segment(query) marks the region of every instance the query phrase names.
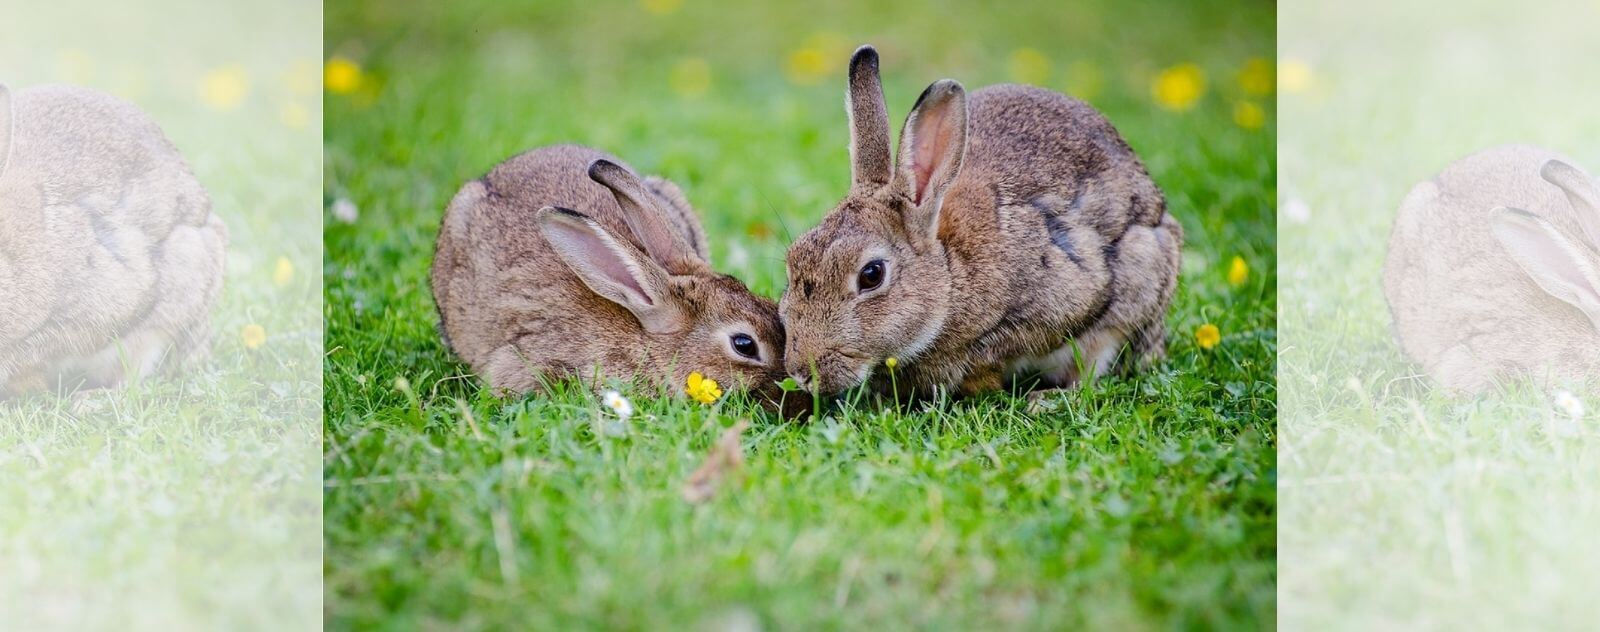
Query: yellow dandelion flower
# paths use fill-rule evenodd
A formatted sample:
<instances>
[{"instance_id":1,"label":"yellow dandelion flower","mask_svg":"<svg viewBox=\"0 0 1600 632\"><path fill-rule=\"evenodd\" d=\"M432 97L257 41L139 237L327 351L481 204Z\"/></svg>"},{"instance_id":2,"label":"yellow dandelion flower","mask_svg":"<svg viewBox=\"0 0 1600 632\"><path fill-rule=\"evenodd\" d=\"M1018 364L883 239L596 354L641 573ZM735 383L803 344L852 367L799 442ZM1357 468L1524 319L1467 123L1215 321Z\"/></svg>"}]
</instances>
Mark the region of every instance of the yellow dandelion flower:
<instances>
[{"instance_id":1,"label":"yellow dandelion flower","mask_svg":"<svg viewBox=\"0 0 1600 632\"><path fill-rule=\"evenodd\" d=\"M1204 350L1211 350L1220 342L1221 337L1219 328L1215 324L1207 323L1198 327L1195 332L1195 337L1197 345Z\"/></svg>"},{"instance_id":2,"label":"yellow dandelion flower","mask_svg":"<svg viewBox=\"0 0 1600 632\"><path fill-rule=\"evenodd\" d=\"M361 88L364 81L364 73L362 69L355 61L342 57L332 57L326 63L324 69L324 84L327 90L336 94L352 94Z\"/></svg>"},{"instance_id":3,"label":"yellow dandelion flower","mask_svg":"<svg viewBox=\"0 0 1600 632\"><path fill-rule=\"evenodd\" d=\"M895 369L898 365L898 361L896 357L891 356L886 359L884 363L887 368L891 369Z\"/></svg>"},{"instance_id":4,"label":"yellow dandelion flower","mask_svg":"<svg viewBox=\"0 0 1600 632\"><path fill-rule=\"evenodd\" d=\"M1236 287L1245 283L1248 278L1249 270L1248 265L1242 257L1236 256L1232 259L1227 275L1227 279L1229 284Z\"/></svg>"},{"instance_id":5,"label":"yellow dandelion flower","mask_svg":"<svg viewBox=\"0 0 1600 632\"><path fill-rule=\"evenodd\" d=\"M1206 79L1204 71L1197 65L1192 63L1184 63L1166 69L1159 73L1152 84L1152 95L1159 105L1169 110L1181 112L1192 109L1204 95L1206 87Z\"/></svg>"},{"instance_id":6,"label":"yellow dandelion flower","mask_svg":"<svg viewBox=\"0 0 1600 632\"><path fill-rule=\"evenodd\" d=\"M1091 62L1086 60L1073 61L1067 70L1066 89L1069 94L1083 100L1091 100L1099 94L1104 84L1104 78L1099 68Z\"/></svg>"},{"instance_id":7,"label":"yellow dandelion flower","mask_svg":"<svg viewBox=\"0 0 1600 632\"><path fill-rule=\"evenodd\" d=\"M640 0L640 5L648 12L655 15L666 15L676 11L682 6L682 0Z\"/></svg>"},{"instance_id":8,"label":"yellow dandelion flower","mask_svg":"<svg viewBox=\"0 0 1600 632\"><path fill-rule=\"evenodd\" d=\"M1292 58L1280 60L1277 76L1279 89L1284 93L1295 94L1306 92L1314 82L1314 70L1303 60Z\"/></svg>"},{"instance_id":9,"label":"yellow dandelion flower","mask_svg":"<svg viewBox=\"0 0 1600 632\"><path fill-rule=\"evenodd\" d=\"M827 60L823 52L815 47L803 47L792 52L788 55L784 68L785 77L792 83L799 85L814 85L820 82L827 74L828 69Z\"/></svg>"},{"instance_id":10,"label":"yellow dandelion flower","mask_svg":"<svg viewBox=\"0 0 1600 632\"><path fill-rule=\"evenodd\" d=\"M1266 118L1266 111L1259 105L1250 101L1239 101L1234 105L1233 116L1234 122L1240 127L1247 130L1257 130L1264 126Z\"/></svg>"},{"instance_id":11,"label":"yellow dandelion flower","mask_svg":"<svg viewBox=\"0 0 1600 632\"><path fill-rule=\"evenodd\" d=\"M711 76L710 67L704 59L698 58L686 58L674 65L669 76L669 84L672 90L681 97L690 98L696 98L706 93L711 86Z\"/></svg>"},{"instance_id":12,"label":"yellow dandelion flower","mask_svg":"<svg viewBox=\"0 0 1600 632\"><path fill-rule=\"evenodd\" d=\"M722 396L723 392L715 380L704 376L698 372L691 372L688 377L686 383L686 392L691 398L704 404L709 404L713 403Z\"/></svg>"},{"instance_id":13,"label":"yellow dandelion flower","mask_svg":"<svg viewBox=\"0 0 1600 632\"><path fill-rule=\"evenodd\" d=\"M275 263L273 275L272 279L274 284L279 287L283 287L289 284L292 280L294 275L295 269L293 264L288 258L280 256Z\"/></svg>"},{"instance_id":14,"label":"yellow dandelion flower","mask_svg":"<svg viewBox=\"0 0 1600 632\"><path fill-rule=\"evenodd\" d=\"M280 109L280 121L287 127L293 129L303 129L309 124L310 118L310 113L305 107L297 103L291 102L285 102Z\"/></svg>"},{"instance_id":15,"label":"yellow dandelion flower","mask_svg":"<svg viewBox=\"0 0 1600 632\"><path fill-rule=\"evenodd\" d=\"M243 327L240 334L242 343L246 349L253 350L261 348L266 342L267 335L265 329L259 324L251 323Z\"/></svg>"},{"instance_id":16,"label":"yellow dandelion flower","mask_svg":"<svg viewBox=\"0 0 1600 632\"><path fill-rule=\"evenodd\" d=\"M1035 49L1024 47L1011 52L1008 63L1010 79L1018 83L1041 85L1045 83L1050 74L1050 62L1041 52Z\"/></svg>"},{"instance_id":17,"label":"yellow dandelion flower","mask_svg":"<svg viewBox=\"0 0 1600 632\"><path fill-rule=\"evenodd\" d=\"M203 102L214 109L225 111L236 109L244 100L249 92L249 79L243 67L238 65L232 65L211 71L204 76L200 85L200 95Z\"/></svg>"},{"instance_id":18,"label":"yellow dandelion flower","mask_svg":"<svg viewBox=\"0 0 1600 632\"><path fill-rule=\"evenodd\" d=\"M1274 91L1275 75L1271 62L1263 58L1252 58L1247 60L1238 74L1237 80L1242 91L1249 96L1258 97L1269 95Z\"/></svg>"}]
</instances>

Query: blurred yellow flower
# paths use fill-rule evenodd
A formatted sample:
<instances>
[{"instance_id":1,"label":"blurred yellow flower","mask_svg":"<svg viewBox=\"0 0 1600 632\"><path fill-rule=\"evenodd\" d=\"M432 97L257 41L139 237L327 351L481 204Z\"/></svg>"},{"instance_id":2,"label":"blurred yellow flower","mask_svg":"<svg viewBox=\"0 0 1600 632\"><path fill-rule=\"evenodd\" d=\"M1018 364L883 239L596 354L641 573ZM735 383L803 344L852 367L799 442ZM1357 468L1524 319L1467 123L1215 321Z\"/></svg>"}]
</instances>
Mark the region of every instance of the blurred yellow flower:
<instances>
[{"instance_id":1,"label":"blurred yellow flower","mask_svg":"<svg viewBox=\"0 0 1600 632\"><path fill-rule=\"evenodd\" d=\"M1074 61L1068 68L1066 82L1067 93L1082 100L1088 101L1099 95L1104 83L1104 78L1098 67L1090 61L1084 60Z\"/></svg>"},{"instance_id":2,"label":"blurred yellow flower","mask_svg":"<svg viewBox=\"0 0 1600 632\"><path fill-rule=\"evenodd\" d=\"M1195 338L1198 346L1205 350L1211 350L1221 341L1220 330L1214 324L1206 323L1197 328L1195 334Z\"/></svg>"},{"instance_id":3,"label":"blurred yellow flower","mask_svg":"<svg viewBox=\"0 0 1600 632\"><path fill-rule=\"evenodd\" d=\"M1035 49L1024 47L1011 52L1008 63L1010 78L1017 83L1040 85L1045 83L1049 77L1050 71L1050 62L1041 52Z\"/></svg>"},{"instance_id":4,"label":"blurred yellow flower","mask_svg":"<svg viewBox=\"0 0 1600 632\"><path fill-rule=\"evenodd\" d=\"M886 367L892 370L898 366L898 361L896 357L891 356L886 359L884 363Z\"/></svg>"},{"instance_id":5,"label":"blurred yellow flower","mask_svg":"<svg viewBox=\"0 0 1600 632\"><path fill-rule=\"evenodd\" d=\"M1293 58L1287 58L1280 61L1278 69L1278 79L1279 89L1285 93L1294 94L1303 93L1309 89L1314 80L1312 68L1306 62Z\"/></svg>"},{"instance_id":6,"label":"blurred yellow flower","mask_svg":"<svg viewBox=\"0 0 1600 632\"><path fill-rule=\"evenodd\" d=\"M292 281L295 270L293 264L288 258L280 256L276 261L273 274L273 283L280 288L287 285Z\"/></svg>"},{"instance_id":7,"label":"blurred yellow flower","mask_svg":"<svg viewBox=\"0 0 1600 632\"><path fill-rule=\"evenodd\" d=\"M332 57L326 63L324 69L324 84L327 90L336 94L351 94L360 89L364 80L364 73L360 66L353 61L343 57Z\"/></svg>"},{"instance_id":8,"label":"blurred yellow flower","mask_svg":"<svg viewBox=\"0 0 1600 632\"><path fill-rule=\"evenodd\" d=\"M1192 109L1205 93L1206 85L1205 73L1198 65L1191 63L1183 63L1166 69L1159 73L1152 84L1152 95L1160 106L1173 111L1186 111Z\"/></svg>"},{"instance_id":9,"label":"blurred yellow flower","mask_svg":"<svg viewBox=\"0 0 1600 632\"><path fill-rule=\"evenodd\" d=\"M826 76L828 69L827 60L821 50L811 47L806 47L795 50L788 55L784 68L784 74L790 82L799 85L814 85L818 83Z\"/></svg>"},{"instance_id":10,"label":"blurred yellow flower","mask_svg":"<svg viewBox=\"0 0 1600 632\"><path fill-rule=\"evenodd\" d=\"M1274 91L1275 75L1271 62L1263 58L1250 58L1244 65L1238 75L1238 82L1240 87L1246 95L1258 97L1269 95Z\"/></svg>"},{"instance_id":11,"label":"blurred yellow flower","mask_svg":"<svg viewBox=\"0 0 1600 632\"><path fill-rule=\"evenodd\" d=\"M700 372L691 372L687 378L685 391L691 398L704 404L711 404L721 397L723 393L718 384L714 379L704 377Z\"/></svg>"},{"instance_id":12,"label":"blurred yellow flower","mask_svg":"<svg viewBox=\"0 0 1600 632\"><path fill-rule=\"evenodd\" d=\"M285 102L280 109L280 121L287 127L293 129L303 129L309 124L310 118L310 112L303 106L294 102Z\"/></svg>"},{"instance_id":13,"label":"blurred yellow flower","mask_svg":"<svg viewBox=\"0 0 1600 632\"><path fill-rule=\"evenodd\" d=\"M1236 287L1245 283L1248 278L1249 268L1245 260L1242 257L1236 256L1232 259L1227 275L1227 279L1229 284Z\"/></svg>"},{"instance_id":14,"label":"blurred yellow flower","mask_svg":"<svg viewBox=\"0 0 1600 632\"><path fill-rule=\"evenodd\" d=\"M647 12L657 15L664 15L672 13L679 9L682 4L682 0L640 0L640 4Z\"/></svg>"},{"instance_id":15,"label":"blurred yellow flower","mask_svg":"<svg viewBox=\"0 0 1600 632\"><path fill-rule=\"evenodd\" d=\"M704 59L698 58L686 58L675 64L670 73L669 82L671 89L681 97L692 98L698 97L706 93L711 84L711 78L710 67Z\"/></svg>"},{"instance_id":16,"label":"blurred yellow flower","mask_svg":"<svg viewBox=\"0 0 1600 632\"><path fill-rule=\"evenodd\" d=\"M264 345L266 341L266 333L265 328L258 324L252 323L243 327L240 334L242 343L246 349L253 350L258 349Z\"/></svg>"},{"instance_id":17,"label":"blurred yellow flower","mask_svg":"<svg viewBox=\"0 0 1600 632\"><path fill-rule=\"evenodd\" d=\"M208 72L203 78L200 85L200 95L203 101L212 108L225 111L235 109L243 102L249 91L249 82L245 70L240 65L231 65Z\"/></svg>"},{"instance_id":18,"label":"blurred yellow flower","mask_svg":"<svg viewBox=\"0 0 1600 632\"><path fill-rule=\"evenodd\" d=\"M1233 115L1233 120L1240 127L1247 130L1256 130L1262 128L1266 121L1266 111L1259 105L1250 101L1239 101L1234 104Z\"/></svg>"}]
</instances>

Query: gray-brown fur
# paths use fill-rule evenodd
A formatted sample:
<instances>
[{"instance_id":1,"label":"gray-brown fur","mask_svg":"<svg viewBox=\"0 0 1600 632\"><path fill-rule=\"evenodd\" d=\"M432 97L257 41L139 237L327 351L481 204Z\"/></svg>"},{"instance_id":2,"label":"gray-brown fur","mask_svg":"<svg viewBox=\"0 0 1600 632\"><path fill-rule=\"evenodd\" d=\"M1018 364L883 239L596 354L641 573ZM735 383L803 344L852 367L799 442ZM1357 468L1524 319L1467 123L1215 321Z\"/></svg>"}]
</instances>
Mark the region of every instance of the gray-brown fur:
<instances>
[{"instance_id":1,"label":"gray-brown fur","mask_svg":"<svg viewBox=\"0 0 1600 632\"><path fill-rule=\"evenodd\" d=\"M1079 378L1072 345L1092 345L1080 354L1093 360L1095 372L1141 365L1164 354L1164 316L1176 284L1182 233L1140 161L1108 121L1086 104L1048 90L1020 85L997 85L966 95L957 83L947 80L931 85L907 120L892 184L869 189L857 187L815 228L793 243L788 254L789 285L780 305L790 342L786 354L789 372L807 378L815 365L820 391L833 393L871 378L880 390L890 383L880 364L890 356L898 359L895 380L902 389L925 394L940 386L963 394L998 388L1023 375L1040 375L1045 386L1071 386ZM863 264L877 257L888 261L890 272L880 290L859 296L853 286ZM932 156L939 164L907 165L908 156ZM940 199L939 173L951 175ZM861 80L853 77L851 94L862 93Z\"/></svg>"},{"instance_id":2,"label":"gray-brown fur","mask_svg":"<svg viewBox=\"0 0 1600 632\"><path fill-rule=\"evenodd\" d=\"M1466 393L1479 392L1505 379L1528 377L1558 381L1592 379L1600 370L1600 193L1593 178L1553 151L1531 146L1502 146L1476 153L1447 166L1439 175L1415 186L1401 204L1391 232L1383 275L1384 290L1394 322L1394 331L1404 353L1447 390Z\"/></svg>"},{"instance_id":3,"label":"gray-brown fur","mask_svg":"<svg viewBox=\"0 0 1600 632\"><path fill-rule=\"evenodd\" d=\"M517 393L538 390L546 378L564 376L630 378L636 376L674 392L681 392L688 373L696 370L730 388L752 388L768 399L777 395L775 383L782 378L783 334L774 302L754 295L737 279L716 273L707 262L705 237L701 225L676 185L657 178L640 179L613 157L593 149L569 145L534 149L503 162L482 178L467 183L450 203L440 229L432 271L432 286L448 343L491 387ZM754 337L760 347L760 361L739 358L728 345L731 331ZM676 243L678 250L647 255L649 239L642 239L629 224L658 237L657 245ZM635 266L618 273L617 264Z\"/></svg>"},{"instance_id":4,"label":"gray-brown fur","mask_svg":"<svg viewBox=\"0 0 1600 632\"><path fill-rule=\"evenodd\" d=\"M43 86L11 93L0 86L0 192L0 397L49 388L112 387L134 378L195 364L209 355L211 309L222 289L227 229L212 212L209 196L155 122L133 105L92 90L68 86Z\"/></svg>"}]
</instances>

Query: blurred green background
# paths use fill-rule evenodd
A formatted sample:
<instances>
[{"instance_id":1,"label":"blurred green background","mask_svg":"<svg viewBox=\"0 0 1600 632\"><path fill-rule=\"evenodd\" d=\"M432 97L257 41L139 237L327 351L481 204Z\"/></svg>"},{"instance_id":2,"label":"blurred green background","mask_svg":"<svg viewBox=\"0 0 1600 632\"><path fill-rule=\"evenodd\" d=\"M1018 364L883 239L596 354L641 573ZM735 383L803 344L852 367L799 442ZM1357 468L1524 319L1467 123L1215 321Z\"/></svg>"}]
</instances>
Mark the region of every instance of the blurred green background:
<instances>
[{"instance_id":1,"label":"blurred green background","mask_svg":"<svg viewBox=\"0 0 1600 632\"><path fill-rule=\"evenodd\" d=\"M645 0L641 2L336 2L326 6L326 470L327 609L329 626L851 628L888 624L939 627L1270 627L1274 620L1275 228L1274 4L1266 2L744 3ZM680 184L705 221L715 266L773 298L784 288L783 248L831 207L849 186L842 76L849 53L862 42L878 46L893 128L928 82L951 76L972 89L999 82L1029 82L1081 97L1104 111L1142 157L1187 233L1182 281L1170 318L1172 359L1145 375L1104 381L1031 414L1023 398L1005 393L912 411L843 408L810 425L783 424L735 401L708 408L680 400L634 400L641 412L624 438L600 434L594 396L575 387L547 396L502 401L483 389L438 341L427 275L438 218L455 189L520 150L567 141L595 146ZM740 416L751 416L745 483L701 508L685 505L675 490L716 435ZM1221 343L1201 348L1194 335L1204 324L1218 328Z\"/></svg>"}]
</instances>

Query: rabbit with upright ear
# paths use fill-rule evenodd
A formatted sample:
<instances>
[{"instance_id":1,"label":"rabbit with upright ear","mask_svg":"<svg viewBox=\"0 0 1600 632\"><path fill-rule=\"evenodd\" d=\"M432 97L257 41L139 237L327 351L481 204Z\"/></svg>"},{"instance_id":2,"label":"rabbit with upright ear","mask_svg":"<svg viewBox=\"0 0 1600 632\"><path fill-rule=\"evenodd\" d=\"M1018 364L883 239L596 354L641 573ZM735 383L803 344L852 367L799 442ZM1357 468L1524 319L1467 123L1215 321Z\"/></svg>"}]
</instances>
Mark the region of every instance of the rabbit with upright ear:
<instances>
[{"instance_id":1,"label":"rabbit with upright ear","mask_svg":"<svg viewBox=\"0 0 1600 632\"><path fill-rule=\"evenodd\" d=\"M44 86L11 93L0 85L0 397L37 390L112 387L139 376L192 365L209 356L210 312L222 288L227 229L212 211L209 196L159 127L135 106L99 92L70 86Z\"/></svg>"},{"instance_id":2,"label":"rabbit with upright ear","mask_svg":"<svg viewBox=\"0 0 1600 632\"><path fill-rule=\"evenodd\" d=\"M1578 380L1600 376L1600 189L1593 177L1552 151L1532 146L1502 146L1476 153L1446 167L1438 176L1414 186L1402 203L1392 229L1384 272L1384 289L1398 340L1405 354L1448 390L1466 393L1479 392L1506 378L1527 377L1543 380Z\"/></svg>"},{"instance_id":3,"label":"rabbit with upright ear","mask_svg":"<svg viewBox=\"0 0 1600 632\"><path fill-rule=\"evenodd\" d=\"M642 179L612 156L588 148L568 145L536 149L514 157L461 188L448 207L438 237L431 282L447 345L494 389L517 393L538 390L546 378L573 376L582 378L638 376L680 392L693 371L727 385L753 390L769 403L779 401L784 339L775 304L750 292L741 282L711 269L705 234L678 187L655 176Z\"/></svg>"},{"instance_id":4,"label":"rabbit with upright ear","mask_svg":"<svg viewBox=\"0 0 1600 632\"><path fill-rule=\"evenodd\" d=\"M788 336L786 359L788 373L829 395L868 381L924 394L943 388L967 395L1035 376L1044 387L1070 387L1086 375L1134 368L1164 356L1164 316L1176 284L1182 232L1136 154L1102 115L1080 101L1038 87L996 85L968 94L953 80L938 80L922 93L902 127L897 160L891 160L889 126L874 48L863 46L851 58L847 96L852 183L849 193L817 226L793 243L787 255L789 283L779 305ZM874 368L889 358L897 359L894 378Z\"/></svg>"}]
</instances>

